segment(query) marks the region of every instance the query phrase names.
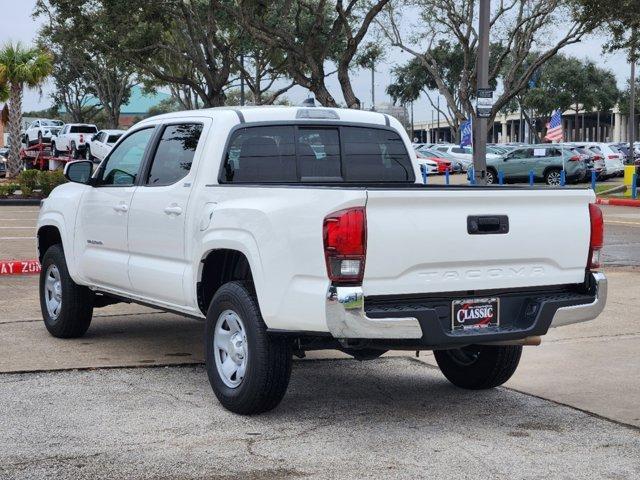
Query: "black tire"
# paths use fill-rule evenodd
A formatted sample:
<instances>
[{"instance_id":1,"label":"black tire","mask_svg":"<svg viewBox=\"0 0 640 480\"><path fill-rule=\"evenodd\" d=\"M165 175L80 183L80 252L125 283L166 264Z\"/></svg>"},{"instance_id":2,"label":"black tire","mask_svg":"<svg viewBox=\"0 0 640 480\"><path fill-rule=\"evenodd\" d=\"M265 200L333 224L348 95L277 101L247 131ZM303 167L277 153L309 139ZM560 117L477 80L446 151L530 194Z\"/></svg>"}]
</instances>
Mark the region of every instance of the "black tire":
<instances>
[{"instance_id":1,"label":"black tire","mask_svg":"<svg viewBox=\"0 0 640 480\"><path fill-rule=\"evenodd\" d=\"M40 302L43 319L46 327L50 334L59 338L75 338L83 336L89 328L92 318L94 293L86 287L78 285L73 281L69 274L63 249L59 243L50 247L44 255L40 275ZM61 289L61 300L60 309L55 318L50 313L47 307L45 285L50 272L48 268L52 265L56 267L59 274Z\"/></svg>"},{"instance_id":2,"label":"black tire","mask_svg":"<svg viewBox=\"0 0 640 480\"><path fill-rule=\"evenodd\" d=\"M72 142L71 145L71 155L72 159L78 159L79 157L79 153L77 148L74 142Z\"/></svg>"},{"instance_id":3,"label":"black tire","mask_svg":"<svg viewBox=\"0 0 640 480\"><path fill-rule=\"evenodd\" d=\"M90 148L87 144L85 151L85 159L89 161L93 161L94 157L91 154Z\"/></svg>"},{"instance_id":4,"label":"black tire","mask_svg":"<svg viewBox=\"0 0 640 480\"><path fill-rule=\"evenodd\" d=\"M520 360L523 346L502 346L472 345L458 349L433 351L435 358L443 374L452 384L465 389L477 390L494 388L506 382L516 370Z\"/></svg>"},{"instance_id":5,"label":"black tire","mask_svg":"<svg viewBox=\"0 0 640 480\"><path fill-rule=\"evenodd\" d=\"M227 409L237 414L248 415L263 413L275 408L285 395L290 377L292 361L292 352L290 342L284 337L270 336L262 318L255 295L249 286L241 282L229 282L221 287L214 296L207 312L205 336L205 354L208 377L212 388L220 403ZM238 386L231 387L226 384L218 370L215 355L220 355L214 344L216 325L223 312L231 310L242 320L246 334L247 360L245 373Z\"/></svg>"},{"instance_id":6,"label":"black tire","mask_svg":"<svg viewBox=\"0 0 640 480\"><path fill-rule=\"evenodd\" d=\"M493 169L487 169L486 174L486 183L489 184L496 184L498 183L498 179L497 175Z\"/></svg>"},{"instance_id":7,"label":"black tire","mask_svg":"<svg viewBox=\"0 0 640 480\"><path fill-rule=\"evenodd\" d=\"M51 145L51 149L54 157L59 157L61 152L58 150L57 150L55 142L52 141Z\"/></svg>"},{"instance_id":8,"label":"black tire","mask_svg":"<svg viewBox=\"0 0 640 480\"><path fill-rule=\"evenodd\" d=\"M560 179L561 173L561 169L553 168L547 170L544 175L544 179L546 184L552 186L556 186L560 185L561 180Z\"/></svg>"},{"instance_id":9,"label":"black tire","mask_svg":"<svg viewBox=\"0 0 640 480\"><path fill-rule=\"evenodd\" d=\"M37 139L38 138L37 142L38 144L42 143L42 132L40 131L38 131L38 135Z\"/></svg>"}]
</instances>

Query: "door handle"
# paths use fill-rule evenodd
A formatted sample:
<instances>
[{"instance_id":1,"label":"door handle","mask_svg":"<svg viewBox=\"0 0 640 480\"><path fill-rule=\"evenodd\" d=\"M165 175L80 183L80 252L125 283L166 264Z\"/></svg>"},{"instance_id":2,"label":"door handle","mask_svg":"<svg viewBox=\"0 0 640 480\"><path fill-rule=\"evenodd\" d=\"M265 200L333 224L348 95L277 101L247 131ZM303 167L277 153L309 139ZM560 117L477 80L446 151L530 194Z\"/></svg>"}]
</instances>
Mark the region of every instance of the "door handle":
<instances>
[{"instance_id":1,"label":"door handle","mask_svg":"<svg viewBox=\"0 0 640 480\"><path fill-rule=\"evenodd\" d=\"M164 213L168 215L180 215L183 211L181 207L175 204L171 204L173 205L168 206L164 209Z\"/></svg>"},{"instance_id":2,"label":"door handle","mask_svg":"<svg viewBox=\"0 0 640 480\"><path fill-rule=\"evenodd\" d=\"M118 212L127 212L128 210L128 206L125 204L120 204L113 206L113 209Z\"/></svg>"}]
</instances>

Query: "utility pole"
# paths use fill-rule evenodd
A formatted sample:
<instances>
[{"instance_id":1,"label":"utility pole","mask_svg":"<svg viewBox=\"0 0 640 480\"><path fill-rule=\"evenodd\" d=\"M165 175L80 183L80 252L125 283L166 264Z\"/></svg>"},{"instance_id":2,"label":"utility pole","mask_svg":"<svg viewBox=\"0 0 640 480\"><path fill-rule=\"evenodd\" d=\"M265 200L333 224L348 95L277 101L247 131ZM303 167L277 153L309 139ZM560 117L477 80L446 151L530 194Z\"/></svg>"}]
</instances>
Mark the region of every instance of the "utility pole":
<instances>
[{"instance_id":1,"label":"utility pole","mask_svg":"<svg viewBox=\"0 0 640 480\"><path fill-rule=\"evenodd\" d=\"M411 123L411 141L413 142L415 137L414 128L414 111L413 107L414 103L412 100L410 105Z\"/></svg>"},{"instance_id":2,"label":"utility pole","mask_svg":"<svg viewBox=\"0 0 640 480\"><path fill-rule=\"evenodd\" d=\"M629 132L629 161L632 166L634 163L634 154L635 132L635 76L635 67L637 59L636 56L636 39L637 31L635 27L631 34L632 38L631 43L630 59L631 63L630 94Z\"/></svg>"},{"instance_id":3,"label":"utility pole","mask_svg":"<svg viewBox=\"0 0 640 480\"><path fill-rule=\"evenodd\" d=\"M371 63L371 99L372 103L371 110L375 112L375 65L373 61Z\"/></svg>"},{"instance_id":4,"label":"utility pole","mask_svg":"<svg viewBox=\"0 0 640 480\"><path fill-rule=\"evenodd\" d=\"M477 69L478 105L476 109L476 116L474 124L475 129L473 151L473 160L475 181L477 185L486 185L486 152L487 130L487 119L484 112L480 112L479 104L481 91L487 92L489 88L488 80L489 58L489 29L490 7L490 0L480 0L479 9L479 25L478 34L479 38L478 49Z\"/></svg>"},{"instance_id":5,"label":"utility pole","mask_svg":"<svg viewBox=\"0 0 640 480\"><path fill-rule=\"evenodd\" d=\"M436 142L434 143L439 143L439 138L440 118L440 95L438 91L437 104L437 123L436 138Z\"/></svg>"},{"instance_id":6,"label":"utility pole","mask_svg":"<svg viewBox=\"0 0 640 480\"><path fill-rule=\"evenodd\" d=\"M240 56L241 71L240 74L241 78L240 89L240 105L243 106L245 105L245 86L244 71L243 73L244 67L244 56L242 53Z\"/></svg>"}]
</instances>

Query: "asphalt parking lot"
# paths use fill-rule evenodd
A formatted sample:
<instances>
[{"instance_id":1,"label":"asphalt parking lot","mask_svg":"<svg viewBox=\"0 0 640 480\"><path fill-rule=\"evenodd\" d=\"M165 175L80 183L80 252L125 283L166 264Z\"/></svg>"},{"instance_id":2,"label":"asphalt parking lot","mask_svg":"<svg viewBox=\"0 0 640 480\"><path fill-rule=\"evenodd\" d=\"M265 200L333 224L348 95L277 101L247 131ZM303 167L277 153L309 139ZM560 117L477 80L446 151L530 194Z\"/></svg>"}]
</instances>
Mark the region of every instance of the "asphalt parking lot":
<instances>
[{"instance_id":1,"label":"asphalt parking lot","mask_svg":"<svg viewBox=\"0 0 640 480\"><path fill-rule=\"evenodd\" d=\"M539 347L526 347L519 371L504 387L488 392L468 392L453 388L433 365L433 356L424 351L418 360L405 354L362 363L328 351L294 363L290 392L277 410L255 418L238 417L220 408L210 388L202 365L202 323L138 306L122 304L99 309L85 338L64 341L49 336L41 323L37 294L37 276L0 276L0 478L322 478L415 478L427 476L469 478L632 478L640 476L640 321L635 313L640 297L640 209L605 206L606 258L611 294L605 311L598 321L552 330ZM35 258L35 207L0 207L0 260Z\"/></svg>"}]
</instances>

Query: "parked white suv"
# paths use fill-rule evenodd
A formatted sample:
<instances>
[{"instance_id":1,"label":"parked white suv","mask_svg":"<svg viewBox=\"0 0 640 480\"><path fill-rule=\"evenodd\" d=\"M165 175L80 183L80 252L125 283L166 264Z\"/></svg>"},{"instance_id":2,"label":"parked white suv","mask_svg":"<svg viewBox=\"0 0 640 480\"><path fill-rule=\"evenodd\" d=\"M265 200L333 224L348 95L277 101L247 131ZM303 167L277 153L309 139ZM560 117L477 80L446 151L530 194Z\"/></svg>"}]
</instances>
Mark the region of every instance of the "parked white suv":
<instances>
[{"instance_id":1,"label":"parked white suv","mask_svg":"<svg viewBox=\"0 0 640 480\"><path fill-rule=\"evenodd\" d=\"M430 149L445 153L459 161L461 163L463 172L468 171L473 165L473 152L471 148L467 147L461 147L458 145L436 145ZM490 159L500 158L498 155L487 153L485 158Z\"/></svg>"},{"instance_id":2,"label":"parked white suv","mask_svg":"<svg viewBox=\"0 0 640 480\"><path fill-rule=\"evenodd\" d=\"M102 130L92 136L85 150L85 158L92 161L96 160L101 162L111 150L115 144L126 131L124 130Z\"/></svg>"},{"instance_id":3,"label":"parked white suv","mask_svg":"<svg viewBox=\"0 0 640 480\"><path fill-rule=\"evenodd\" d=\"M51 143L53 152L55 156L70 154L74 160L83 156L87 145L93 135L97 133L98 129L94 124L85 124L73 123L71 124L65 124L60 132L52 138Z\"/></svg>"},{"instance_id":4,"label":"parked white suv","mask_svg":"<svg viewBox=\"0 0 640 480\"><path fill-rule=\"evenodd\" d=\"M604 160L605 170L603 177L611 177L622 176L624 173L624 166L625 156L613 144L603 143L587 143L587 148L591 151L602 156Z\"/></svg>"},{"instance_id":5,"label":"parked white suv","mask_svg":"<svg viewBox=\"0 0 640 480\"><path fill-rule=\"evenodd\" d=\"M28 146L39 143L49 143L53 137L57 135L65 124L61 120L37 119L30 124L26 129L23 136L23 143Z\"/></svg>"},{"instance_id":6,"label":"parked white suv","mask_svg":"<svg viewBox=\"0 0 640 480\"><path fill-rule=\"evenodd\" d=\"M316 349L339 349L359 359L373 359L388 350L432 350L444 375L457 386L470 389L492 388L507 381L517 368L523 345L537 344L549 328L594 319L605 306L607 278L598 270L603 238L603 218L590 189L422 185L409 138L399 121L377 112L307 107L265 107L257 108L222 108L173 113L146 119L129 130L93 174L91 161L68 162L64 172L71 182L57 187L41 206L37 228L39 258L41 262L40 300L45 326L54 337L81 337L90 326L93 309L124 300L152 306L206 321L206 366L211 387L224 407L243 415L274 409L284 395L290 378L292 356Z\"/></svg>"}]
</instances>

